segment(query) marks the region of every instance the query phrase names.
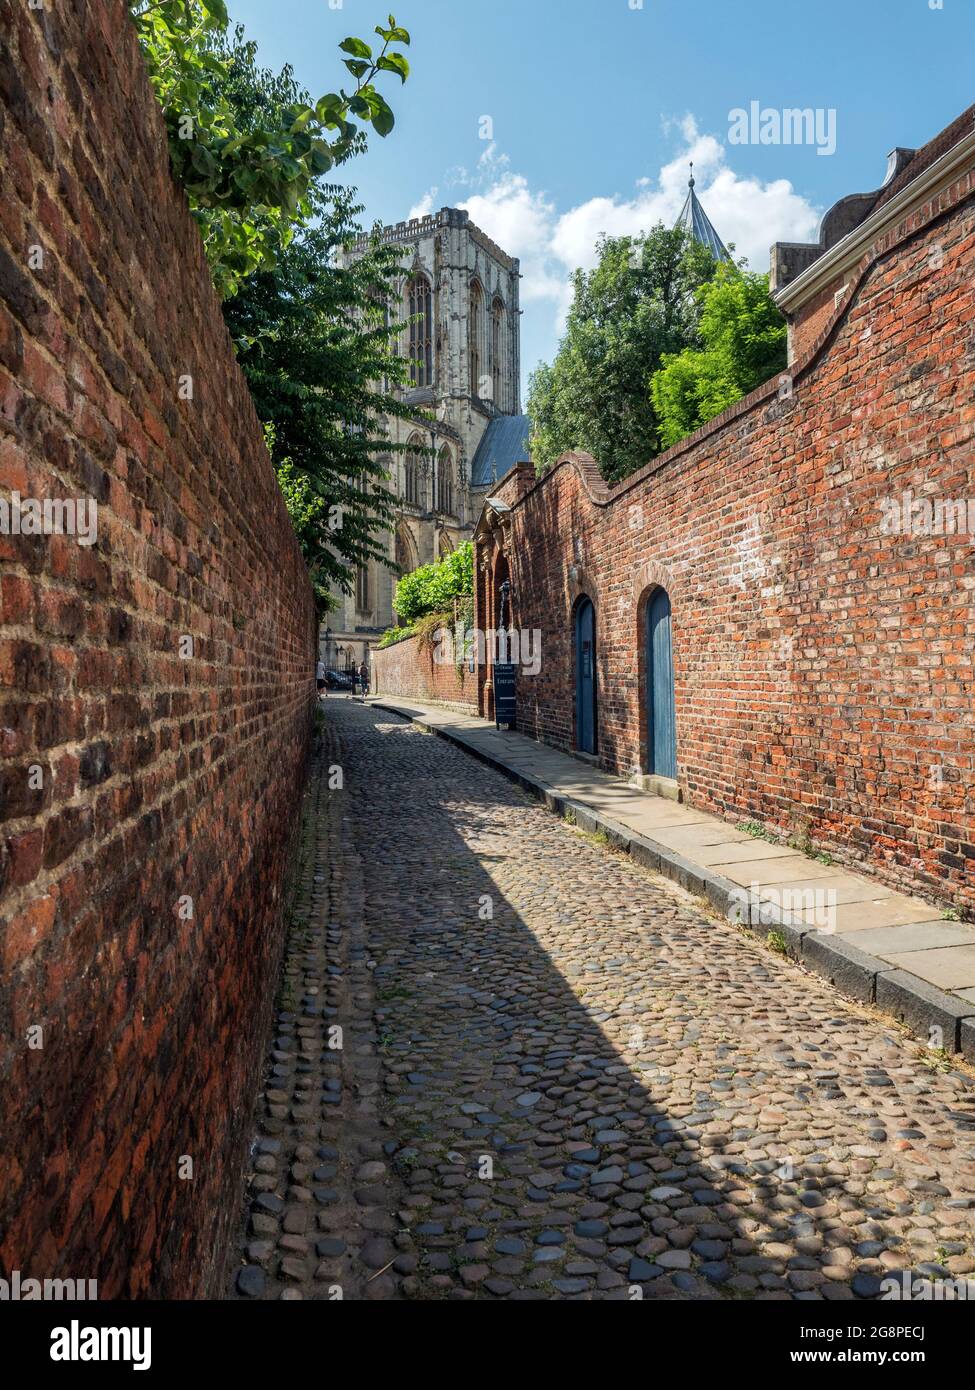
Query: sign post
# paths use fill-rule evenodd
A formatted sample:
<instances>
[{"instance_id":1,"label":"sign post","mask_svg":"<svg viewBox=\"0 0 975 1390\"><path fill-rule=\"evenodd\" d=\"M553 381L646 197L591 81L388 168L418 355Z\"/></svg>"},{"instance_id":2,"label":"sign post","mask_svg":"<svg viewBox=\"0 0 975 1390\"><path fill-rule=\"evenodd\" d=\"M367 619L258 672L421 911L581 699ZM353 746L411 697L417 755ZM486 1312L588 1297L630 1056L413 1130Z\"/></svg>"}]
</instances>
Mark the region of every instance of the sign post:
<instances>
[{"instance_id":1,"label":"sign post","mask_svg":"<svg viewBox=\"0 0 975 1390\"><path fill-rule=\"evenodd\" d=\"M517 668L514 663L507 662L494 665L493 677L496 723L496 729L505 724L509 728L515 726L517 709L516 698L516 680Z\"/></svg>"}]
</instances>

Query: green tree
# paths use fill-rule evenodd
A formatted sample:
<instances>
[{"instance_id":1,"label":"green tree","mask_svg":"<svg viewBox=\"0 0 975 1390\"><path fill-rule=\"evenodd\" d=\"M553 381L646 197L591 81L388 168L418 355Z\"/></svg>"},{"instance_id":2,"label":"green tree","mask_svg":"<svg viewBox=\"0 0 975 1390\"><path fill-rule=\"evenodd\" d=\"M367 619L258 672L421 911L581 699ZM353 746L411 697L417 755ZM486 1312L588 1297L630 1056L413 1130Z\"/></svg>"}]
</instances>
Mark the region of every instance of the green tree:
<instances>
[{"instance_id":1,"label":"green tree","mask_svg":"<svg viewBox=\"0 0 975 1390\"><path fill-rule=\"evenodd\" d=\"M387 486L389 457L406 446L390 442L388 424L391 419L423 420L396 392L409 382L409 361L397 355L398 313L389 313L401 271L401 251L372 237L359 244L353 257L342 255L361 235L354 190L317 182L308 193L315 220L281 248L273 268L252 273L224 305L224 316L261 420L273 427L270 446L276 468L286 463L303 478L322 506L327 525L304 537L305 554L318 584L351 590L356 566L373 559L387 563L384 535L394 520L394 499ZM290 96L288 71L277 77L254 66L250 52L232 66L231 99L247 110Z\"/></svg>"},{"instance_id":2,"label":"green tree","mask_svg":"<svg viewBox=\"0 0 975 1390\"><path fill-rule=\"evenodd\" d=\"M186 192L201 231L217 289L225 298L235 293L243 279L258 267L272 265L299 225L308 224L313 210L310 194L314 181L343 163L362 146L365 124L384 137L394 127L394 114L374 82L380 73L390 73L405 81L410 70L406 56L395 45L408 46L411 36L390 17L388 27L376 26L381 44L376 52L360 38L346 38L340 46L355 86L326 94L312 104L310 98L281 102L279 93L247 116L231 98L233 53L226 36L229 23L225 0L128 0L151 80L165 116L173 174Z\"/></svg>"},{"instance_id":3,"label":"green tree","mask_svg":"<svg viewBox=\"0 0 975 1390\"><path fill-rule=\"evenodd\" d=\"M323 536L327 535L330 521L329 503L314 489L312 481L307 475L299 472L288 459L276 465L276 475L291 521L308 568L317 606L320 616L336 607L330 588L321 575L320 558Z\"/></svg>"},{"instance_id":4,"label":"green tree","mask_svg":"<svg viewBox=\"0 0 975 1390\"><path fill-rule=\"evenodd\" d=\"M224 0L139 0L132 8L152 78L166 117L174 175L184 186L201 228L217 287L224 296L224 314L260 417L267 427L272 459L322 607L337 588L351 589L356 565L386 555L378 536L393 516L384 460L395 447L388 442L386 423L391 416L417 417L397 399L395 388L408 380L408 364L395 354L395 324L386 312L400 264L396 249L371 240L362 256L343 267L337 255L361 234L354 191L323 183L326 172L365 148L366 136L354 116L385 136L393 125L392 113L371 82L378 72L390 72L406 80L409 65L394 46L409 44L409 34L391 18L375 56L362 40L349 38L341 45L357 88L315 102L296 84L290 66L276 74L261 67L240 26L229 34Z\"/></svg>"},{"instance_id":5,"label":"green tree","mask_svg":"<svg viewBox=\"0 0 975 1390\"><path fill-rule=\"evenodd\" d=\"M397 396L395 387L408 384L409 362L395 353L398 319L386 311L400 270L398 249L371 239L344 263L337 263L338 254L359 232L354 192L344 188L318 187L313 195L318 221L305 229L281 252L275 270L251 274L223 311L260 418L274 427L271 451L276 466L288 460L325 504L330 526L322 532L313 559L321 581L349 591L357 564L387 559L383 535L393 523L395 501L388 487L388 460L403 447L390 441L388 422L395 417L416 420L422 417Z\"/></svg>"},{"instance_id":6,"label":"green tree","mask_svg":"<svg viewBox=\"0 0 975 1390\"><path fill-rule=\"evenodd\" d=\"M413 623L430 614L442 614L450 610L455 599L462 599L473 595L473 544L467 542L437 562L421 567L400 580L396 587L393 606L398 615L407 622Z\"/></svg>"},{"instance_id":7,"label":"green tree","mask_svg":"<svg viewBox=\"0 0 975 1390\"><path fill-rule=\"evenodd\" d=\"M657 452L658 422L649 387L664 355L698 343L697 326L700 309L695 292L715 274L715 262L711 254L684 231L658 225L644 236L600 239L597 265L591 272L577 271L573 278L574 297L565 332L553 364L540 366L530 379L528 412L532 420L532 456L540 471L550 466L566 450L582 448L594 456L607 480L620 479L643 465Z\"/></svg>"},{"instance_id":8,"label":"green tree","mask_svg":"<svg viewBox=\"0 0 975 1390\"><path fill-rule=\"evenodd\" d=\"M723 263L712 281L703 284L696 294L701 308L699 330L703 347L665 356L651 383L652 400L659 422L660 447L668 448L787 366L787 331L785 321L769 295L767 275L746 272L731 263Z\"/></svg>"}]
</instances>

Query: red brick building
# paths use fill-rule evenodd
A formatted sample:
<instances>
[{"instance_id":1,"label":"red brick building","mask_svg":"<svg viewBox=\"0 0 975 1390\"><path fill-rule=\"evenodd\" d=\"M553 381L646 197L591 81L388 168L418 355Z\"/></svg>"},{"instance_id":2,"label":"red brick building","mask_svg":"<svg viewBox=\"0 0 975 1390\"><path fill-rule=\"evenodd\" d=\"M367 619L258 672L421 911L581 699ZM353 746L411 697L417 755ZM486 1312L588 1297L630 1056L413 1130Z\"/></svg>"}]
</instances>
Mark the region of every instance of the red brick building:
<instances>
[{"instance_id":1,"label":"red brick building","mask_svg":"<svg viewBox=\"0 0 975 1390\"><path fill-rule=\"evenodd\" d=\"M790 324L790 369L612 488L586 454L567 454L541 481L523 464L504 477L486 503L476 534L477 626L495 627L500 585L511 579L513 624L542 634L541 669L518 680L518 728L559 748L578 750L617 774L654 777L701 809L809 837L843 863L872 868L884 879L975 914L975 716L972 705L975 572L975 466L975 114L974 107L920 151L895 150L882 189L842 200L824 219L819 244L774 247L772 285ZM479 670L480 712L493 717L491 666Z\"/></svg>"}]
</instances>

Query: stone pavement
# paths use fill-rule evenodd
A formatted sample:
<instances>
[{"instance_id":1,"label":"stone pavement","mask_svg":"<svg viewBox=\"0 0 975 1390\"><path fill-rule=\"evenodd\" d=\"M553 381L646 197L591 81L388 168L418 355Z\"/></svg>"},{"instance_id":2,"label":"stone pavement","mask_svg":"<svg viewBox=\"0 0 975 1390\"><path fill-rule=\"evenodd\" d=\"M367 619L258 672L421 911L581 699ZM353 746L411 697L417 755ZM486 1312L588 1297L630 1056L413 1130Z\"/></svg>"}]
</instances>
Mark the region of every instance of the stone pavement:
<instances>
[{"instance_id":1,"label":"stone pavement","mask_svg":"<svg viewBox=\"0 0 975 1390\"><path fill-rule=\"evenodd\" d=\"M588 808L600 818L597 827L623 833L628 849L635 838L652 851L643 858L726 911L729 902L744 902L764 927L791 924L785 935L791 953L854 997L877 1003L925 1039L936 1039L975 1062L975 926L948 920L930 903L898 893L876 879L850 871L786 845L755 837L714 816L628 785L580 760L514 732L497 731L492 723L465 714L380 695L369 703L396 710L519 778L551 803Z\"/></svg>"},{"instance_id":2,"label":"stone pavement","mask_svg":"<svg viewBox=\"0 0 975 1390\"><path fill-rule=\"evenodd\" d=\"M879 1297L882 1279L908 1271L920 1279L975 1276L975 1093L971 1077L761 944L754 936L712 915L679 888L555 817L499 773L380 709L329 697L305 818L305 865L255 1126L233 1297L324 1299L842 1299Z\"/></svg>"}]
</instances>

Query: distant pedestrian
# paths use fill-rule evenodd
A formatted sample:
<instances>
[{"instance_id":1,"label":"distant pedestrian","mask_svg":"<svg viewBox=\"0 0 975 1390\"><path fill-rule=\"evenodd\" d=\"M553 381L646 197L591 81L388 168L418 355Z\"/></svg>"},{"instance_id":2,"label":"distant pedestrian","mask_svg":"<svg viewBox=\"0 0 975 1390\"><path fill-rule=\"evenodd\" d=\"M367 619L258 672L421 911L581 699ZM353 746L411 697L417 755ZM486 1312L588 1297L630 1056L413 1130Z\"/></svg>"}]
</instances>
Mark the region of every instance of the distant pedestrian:
<instances>
[{"instance_id":1,"label":"distant pedestrian","mask_svg":"<svg viewBox=\"0 0 975 1390\"><path fill-rule=\"evenodd\" d=\"M327 679L326 667L323 660L319 659L316 668L316 682L319 695L326 689Z\"/></svg>"},{"instance_id":2,"label":"distant pedestrian","mask_svg":"<svg viewBox=\"0 0 975 1390\"><path fill-rule=\"evenodd\" d=\"M359 669L359 673L361 688L361 692L363 699L368 692L369 686L369 672L367 664L364 660Z\"/></svg>"}]
</instances>

